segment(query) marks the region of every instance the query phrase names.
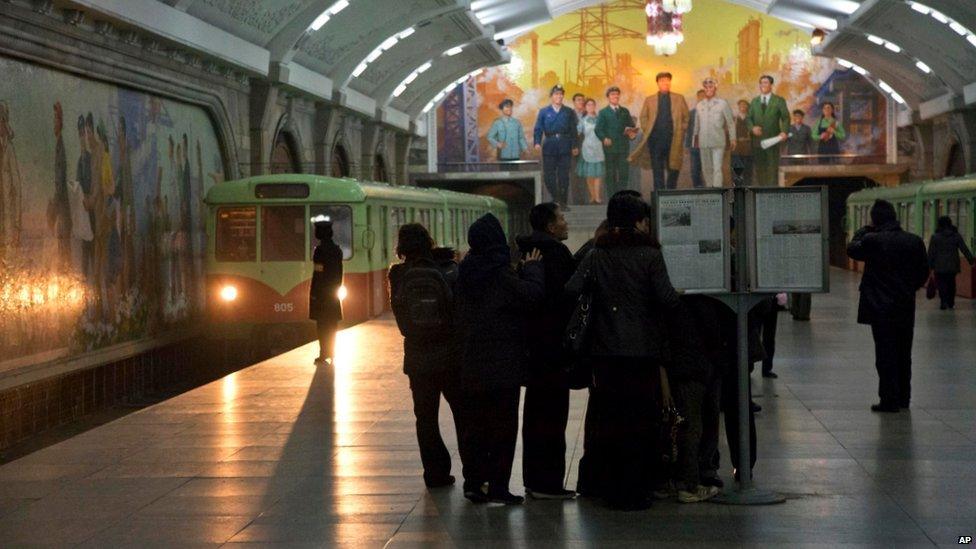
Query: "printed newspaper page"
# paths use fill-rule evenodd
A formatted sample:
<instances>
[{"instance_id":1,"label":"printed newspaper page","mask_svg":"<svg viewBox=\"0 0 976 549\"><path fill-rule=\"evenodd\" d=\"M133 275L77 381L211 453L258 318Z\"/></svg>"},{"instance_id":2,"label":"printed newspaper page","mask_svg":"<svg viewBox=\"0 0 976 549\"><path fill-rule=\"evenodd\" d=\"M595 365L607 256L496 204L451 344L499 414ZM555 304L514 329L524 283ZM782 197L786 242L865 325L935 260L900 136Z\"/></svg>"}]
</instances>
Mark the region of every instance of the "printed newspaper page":
<instances>
[{"instance_id":1,"label":"printed newspaper page","mask_svg":"<svg viewBox=\"0 0 976 549\"><path fill-rule=\"evenodd\" d=\"M810 192L773 192L755 194L756 270L757 288L767 290L816 289L823 287L823 236L821 194Z\"/></svg>"},{"instance_id":2,"label":"printed newspaper page","mask_svg":"<svg viewBox=\"0 0 976 549\"><path fill-rule=\"evenodd\" d=\"M727 291L726 255L728 244L725 240L723 204L724 196L719 193L662 194L658 200L658 224L663 253L672 285L679 290L703 292L716 292Z\"/></svg>"}]
</instances>

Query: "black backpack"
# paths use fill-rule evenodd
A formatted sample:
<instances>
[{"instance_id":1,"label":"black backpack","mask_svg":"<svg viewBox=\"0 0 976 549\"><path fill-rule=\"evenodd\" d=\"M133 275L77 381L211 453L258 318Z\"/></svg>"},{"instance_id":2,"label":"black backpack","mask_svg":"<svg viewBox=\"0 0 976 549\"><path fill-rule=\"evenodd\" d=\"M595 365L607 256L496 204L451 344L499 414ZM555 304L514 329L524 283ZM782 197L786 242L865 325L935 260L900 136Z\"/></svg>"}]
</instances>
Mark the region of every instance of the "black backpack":
<instances>
[{"instance_id":1,"label":"black backpack","mask_svg":"<svg viewBox=\"0 0 976 549\"><path fill-rule=\"evenodd\" d=\"M434 266L420 265L409 268L404 274L397 292L393 297L391 304L400 331L403 336L413 338L417 337L426 338L443 336L449 333L453 326L453 295L443 273Z\"/></svg>"}]
</instances>

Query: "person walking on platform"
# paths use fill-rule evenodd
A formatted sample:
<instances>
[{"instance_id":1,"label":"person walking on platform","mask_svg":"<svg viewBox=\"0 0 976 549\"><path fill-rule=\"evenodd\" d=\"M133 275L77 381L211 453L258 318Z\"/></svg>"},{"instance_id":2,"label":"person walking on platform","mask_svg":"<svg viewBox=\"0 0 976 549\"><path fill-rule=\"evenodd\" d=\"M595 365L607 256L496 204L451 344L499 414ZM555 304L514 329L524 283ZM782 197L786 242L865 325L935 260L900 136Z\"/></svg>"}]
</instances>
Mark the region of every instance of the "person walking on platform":
<instances>
[{"instance_id":1,"label":"person walking on platform","mask_svg":"<svg viewBox=\"0 0 976 549\"><path fill-rule=\"evenodd\" d=\"M762 343L765 356L762 361L761 377L774 379L778 378L778 374L772 371L775 352L777 327L779 312L785 310L785 306L787 302L787 294L783 293L779 293L773 297L769 298L768 309L762 317ZM810 295L808 294L793 294L795 296Z\"/></svg>"},{"instance_id":2,"label":"person walking on platform","mask_svg":"<svg viewBox=\"0 0 976 549\"><path fill-rule=\"evenodd\" d=\"M705 89L699 89L696 93L696 105L689 112L688 130L685 135L684 142L684 147L689 151L691 176L693 188L704 188L705 184L701 151L696 142L693 130L696 124L698 107L705 98Z\"/></svg>"},{"instance_id":3,"label":"person walking on platform","mask_svg":"<svg viewBox=\"0 0 976 549\"><path fill-rule=\"evenodd\" d=\"M961 272L960 251L970 265L974 265L974 256L957 230L948 216L941 216L937 221L937 230L930 238L928 249L929 266L934 273L940 299L940 310L954 309L956 290L956 276Z\"/></svg>"},{"instance_id":4,"label":"person walking on platform","mask_svg":"<svg viewBox=\"0 0 976 549\"><path fill-rule=\"evenodd\" d=\"M915 317L915 294L925 283L929 275L929 264L924 243L918 236L901 229L892 203L877 199L870 211L871 224L856 231L847 247L848 257L865 263L860 289L858 323L870 325L875 345L876 367L879 377L879 403L871 406L871 410L877 412L895 412L910 406L912 365L912 347Z\"/></svg>"},{"instance_id":5,"label":"person walking on platform","mask_svg":"<svg viewBox=\"0 0 976 549\"><path fill-rule=\"evenodd\" d=\"M605 158L605 185L607 197L629 188L629 176L630 168L627 159L630 150L629 143L636 134L636 128L632 127L632 117L628 109L619 104L621 92L619 87L611 86L605 94L610 104L599 111L595 131L597 137L602 142Z\"/></svg>"},{"instance_id":6,"label":"person walking on platform","mask_svg":"<svg viewBox=\"0 0 976 549\"><path fill-rule=\"evenodd\" d=\"M419 223L410 223L399 227L396 254L404 262L392 266L389 271L391 306L404 340L404 372L409 378L416 424L417 437L424 471L423 477L427 487L435 488L454 484L455 478L451 474L451 458L440 434L438 415L442 393L454 415L458 441L462 440L462 417L459 381L461 350L455 319L455 294L458 270L451 248L434 248L434 243L427 229ZM466 479L472 474L465 446L461 445L462 463Z\"/></svg>"},{"instance_id":7,"label":"person walking on platform","mask_svg":"<svg viewBox=\"0 0 976 549\"><path fill-rule=\"evenodd\" d=\"M761 144L762 140L777 137L785 141L788 136L787 132L790 121L790 114L785 99L773 93L774 77L767 75L760 77L760 95L753 99L749 108L746 121L753 136L753 155L755 175L755 185L762 187L773 187L778 186L781 143L764 149Z\"/></svg>"},{"instance_id":8,"label":"person walking on platform","mask_svg":"<svg viewBox=\"0 0 976 549\"><path fill-rule=\"evenodd\" d=\"M509 486L517 439L520 389L526 377L525 319L542 305L545 296L544 275L540 251L534 250L525 256L520 274L511 267L511 253L501 224L493 214L486 214L474 222L468 232L469 251L459 266L458 293L459 304L458 317L462 331L462 357L461 380L469 413L465 414L462 444L470 453L471 475L465 477L464 496L475 503L494 502L508 504L522 504L523 498L510 493Z\"/></svg>"},{"instance_id":9,"label":"person walking on platform","mask_svg":"<svg viewBox=\"0 0 976 549\"><path fill-rule=\"evenodd\" d=\"M502 114L492 123L486 138L490 145L497 150L497 159L502 162L519 160L522 152L528 149L524 131L520 121L512 116L514 102L510 99L505 99L498 106Z\"/></svg>"},{"instance_id":10,"label":"person walking on platform","mask_svg":"<svg viewBox=\"0 0 976 549\"><path fill-rule=\"evenodd\" d=\"M659 92L645 99L640 117L640 125L644 135L638 147L628 158L631 163L640 162L643 167L653 169L653 186L655 190L676 188L680 169L683 162L683 151L684 135L688 128L689 111L683 95L671 92L672 75L668 72L663 72L656 75Z\"/></svg>"},{"instance_id":11,"label":"person walking on platform","mask_svg":"<svg viewBox=\"0 0 976 549\"><path fill-rule=\"evenodd\" d=\"M805 116L804 111L797 109L793 111L791 118L791 124L789 128L785 151L787 156L802 155L808 155L813 154L813 136L812 129L802 122ZM809 164L809 158L796 159L792 158L787 158L787 165L800 165Z\"/></svg>"},{"instance_id":12,"label":"person walking on platform","mask_svg":"<svg viewBox=\"0 0 976 549\"><path fill-rule=\"evenodd\" d=\"M564 489L566 442L570 390L565 372L568 358L562 348L563 337L574 303L565 296L564 287L576 269L576 263L570 251L563 243L568 237L568 226L558 204L550 202L535 205L530 212L529 219L533 232L529 235L517 239L518 248L524 255L538 249L541 253L545 279L545 296L543 307L530 316L527 323L527 334L529 358L522 427L523 451L523 479L527 495L537 499L569 499L575 496L575 492Z\"/></svg>"},{"instance_id":13,"label":"person walking on platform","mask_svg":"<svg viewBox=\"0 0 976 549\"><path fill-rule=\"evenodd\" d=\"M314 226L314 237L320 241L313 251L313 271L311 281L309 301L309 317L317 322L317 331L320 350L319 357L314 360L316 365L332 364L334 353L334 342L338 324L342 317L341 303L338 295L343 279L343 251L333 240L333 224L328 216L318 216L312 219Z\"/></svg>"},{"instance_id":14,"label":"person walking on platform","mask_svg":"<svg viewBox=\"0 0 976 549\"><path fill-rule=\"evenodd\" d=\"M603 203L600 199L600 191L601 181L605 172L605 155L603 146L595 131L597 124L596 102L592 99L586 99L586 113L579 120L577 131L583 137L577 162L577 175L585 179L591 205Z\"/></svg>"},{"instance_id":15,"label":"person walking on platform","mask_svg":"<svg viewBox=\"0 0 976 549\"><path fill-rule=\"evenodd\" d=\"M542 152L544 181L552 200L563 206L563 210L568 210L567 199L571 158L578 153L577 144L577 117L572 108L563 107L564 89L557 84L550 91L551 104L539 111L534 129L534 148Z\"/></svg>"},{"instance_id":16,"label":"person walking on platform","mask_svg":"<svg viewBox=\"0 0 976 549\"><path fill-rule=\"evenodd\" d=\"M749 108L749 101L742 99L737 102L737 111L735 117L736 139L731 156L731 167L733 186L739 187L752 185L753 175L752 136L751 129L746 121Z\"/></svg>"},{"instance_id":17,"label":"person walking on platform","mask_svg":"<svg viewBox=\"0 0 976 549\"><path fill-rule=\"evenodd\" d=\"M736 142L736 125L731 108L725 100L717 97L717 81L710 77L703 80L704 96L696 106L696 115L692 133L695 144L699 147L704 179L707 186L714 188L724 187L724 176L725 154Z\"/></svg>"},{"instance_id":18,"label":"person walking on platform","mask_svg":"<svg viewBox=\"0 0 976 549\"><path fill-rule=\"evenodd\" d=\"M846 139L846 133L841 122L835 118L835 108L833 103L825 102L822 107L822 115L812 130L812 138L817 141L817 154L822 156L817 160L821 164L833 164L838 163L840 151L840 141Z\"/></svg>"},{"instance_id":19,"label":"person walking on platform","mask_svg":"<svg viewBox=\"0 0 976 549\"><path fill-rule=\"evenodd\" d=\"M610 200L607 212L609 231L598 239L566 286L567 292L573 297L592 290L593 302L593 320L589 329L587 353L593 364L594 386L588 406L593 408L596 434L592 443L599 460L593 493L602 495L611 507L630 510L647 508L651 504L650 494L659 474L654 465L660 458L656 448L657 427L661 415L660 395L665 353L665 321L679 303L678 296L670 282L660 246L650 234L649 208L642 200L628 195L618 195Z\"/></svg>"}]
</instances>

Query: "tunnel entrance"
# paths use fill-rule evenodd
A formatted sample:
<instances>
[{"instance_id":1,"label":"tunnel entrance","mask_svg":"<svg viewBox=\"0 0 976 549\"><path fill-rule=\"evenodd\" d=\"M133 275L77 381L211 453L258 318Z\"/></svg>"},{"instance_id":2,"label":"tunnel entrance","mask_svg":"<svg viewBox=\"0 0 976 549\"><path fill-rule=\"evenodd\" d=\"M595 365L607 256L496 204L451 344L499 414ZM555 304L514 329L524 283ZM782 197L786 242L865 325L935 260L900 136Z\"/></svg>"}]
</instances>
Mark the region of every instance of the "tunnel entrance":
<instances>
[{"instance_id":1,"label":"tunnel entrance","mask_svg":"<svg viewBox=\"0 0 976 549\"><path fill-rule=\"evenodd\" d=\"M846 230L846 201L850 194L864 189L879 186L876 182L866 177L851 177L849 178L808 178L798 181L794 186L826 186L828 190L829 242L829 250L830 264L835 267L848 268L848 261L846 250L847 239Z\"/></svg>"}]
</instances>

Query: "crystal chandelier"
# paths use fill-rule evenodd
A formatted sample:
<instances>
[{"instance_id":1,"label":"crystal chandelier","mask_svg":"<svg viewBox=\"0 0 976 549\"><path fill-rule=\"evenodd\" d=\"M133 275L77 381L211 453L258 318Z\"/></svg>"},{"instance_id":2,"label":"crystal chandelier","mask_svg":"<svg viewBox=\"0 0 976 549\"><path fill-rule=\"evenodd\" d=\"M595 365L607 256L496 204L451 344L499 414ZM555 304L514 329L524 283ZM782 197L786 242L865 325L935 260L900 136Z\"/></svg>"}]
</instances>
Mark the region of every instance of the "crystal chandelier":
<instances>
[{"instance_id":1,"label":"crystal chandelier","mask_svg":"<svg viewBox=\"0 0 976 549\"><path fill-rule=\"evenodd\" d=\"M687 5L690 10L691 0L648 0L645 9L648 19L646 43L654 48L656 55L672 55L676 53L678 44L682 43L684 39L682 28L682 15L676 11L668 11L666 5L673 7L677 4Z\"/></svg>"}]
</instances>

